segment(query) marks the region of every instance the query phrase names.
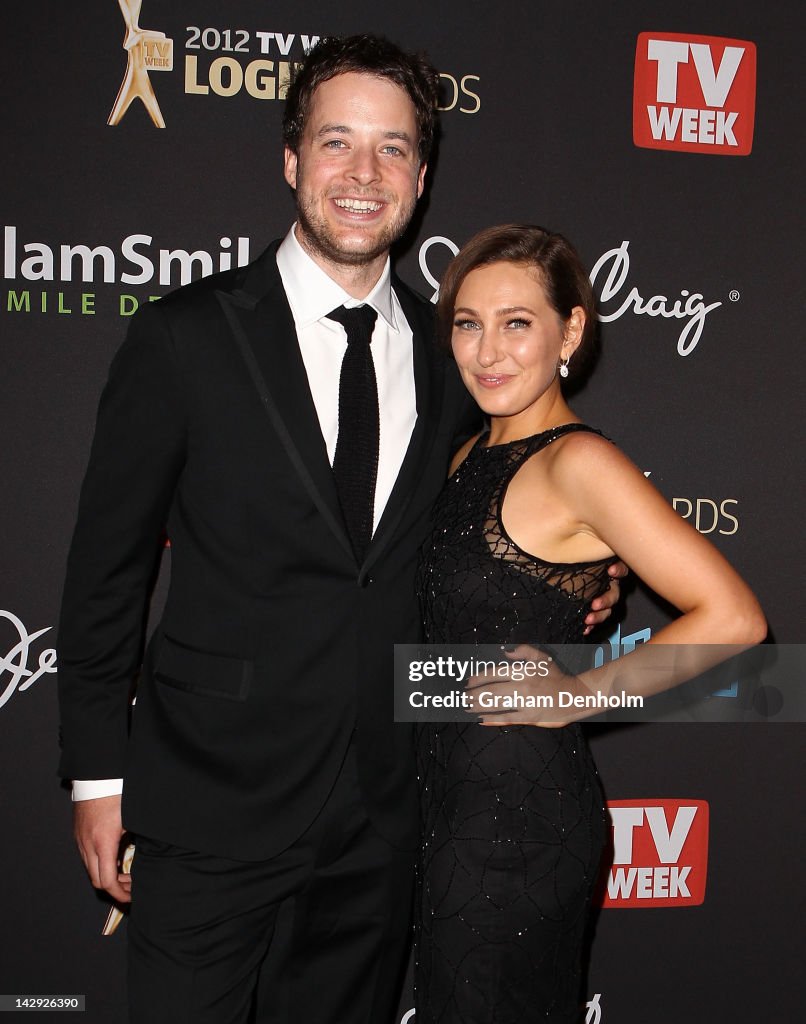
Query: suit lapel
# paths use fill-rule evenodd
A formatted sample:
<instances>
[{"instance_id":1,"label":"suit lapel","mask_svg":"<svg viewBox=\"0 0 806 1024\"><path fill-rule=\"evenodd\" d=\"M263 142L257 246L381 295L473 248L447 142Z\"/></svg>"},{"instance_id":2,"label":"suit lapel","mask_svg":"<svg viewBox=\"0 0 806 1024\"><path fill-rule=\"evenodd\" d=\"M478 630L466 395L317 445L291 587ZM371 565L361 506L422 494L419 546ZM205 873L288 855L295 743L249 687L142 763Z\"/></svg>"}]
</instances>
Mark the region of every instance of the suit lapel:
<instances>
[{"instance_id":1,"label":"suit lapel","mask_svg":"<svg viewBox=\"0 0 806 1024\"><path fill-rule=\"evenodd\" d=\"M345 528L333 477L301 355L292 316L276 264L276 252L279 243L274 243L248 268L240 288L230 291L218 291L217 296L268 417L303 484L342 547L353 557L352 548Z\"/></svg>"}]
</instances>

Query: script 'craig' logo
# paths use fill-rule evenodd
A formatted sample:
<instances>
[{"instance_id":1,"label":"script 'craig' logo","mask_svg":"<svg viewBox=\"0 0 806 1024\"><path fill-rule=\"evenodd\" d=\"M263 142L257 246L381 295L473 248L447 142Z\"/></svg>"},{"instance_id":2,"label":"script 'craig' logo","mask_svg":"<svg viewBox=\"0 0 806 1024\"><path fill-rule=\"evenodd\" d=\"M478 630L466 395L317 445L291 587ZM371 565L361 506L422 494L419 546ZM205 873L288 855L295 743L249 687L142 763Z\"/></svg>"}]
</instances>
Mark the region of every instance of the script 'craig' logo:
<instances>
[{"instance_id":1,"label":"script 'craig' logo","mask_svg":"<svg viewBox=\"0 0 806 1024\"><path fill-rule=\"evenodd\" d=\"M16 692L22 692L30 688L42 675L56 672L56 650L51 648L40 651L36 668L28 668L28 660L31 644L53 628L49 626L30 633L18 616L7 610L0 610L0 652L3 648L6 641L7 627L3 626L3 620L7 621L13 629L11 644L6 655L0 654L0 708L4 706Z\"/></svg>"},{"instance_id":2,"label":"script 'craig' logo","mask_svg":"<svg viewBox=\"0 0 806 1024\"><path fill-rule=\"evenodd\" d=\"M633 140L638 147L727 155L746 155L751 152L754 128L756 77L756 48L753 42L718 37L669 33L643 32L638 37L635 62L633 113Z\"/></svg>"},{"instance_id":3,"label":"script 'craig' logo","mask_svg":"<svg viewBox=\"0 0 806 1024\"><path fill-rule=\"evenodd\" d=\"M690 355L700 341L708 314L723 305L721 301L705 302L702 292L680 289L680 298L672 299L665 294L642 295L636 286L626 288L631 264L628 240L623 240L621 245L605 252L597 261L590 274L591 284L596 288L599 299L598 319L603 323L615 321L629 311L637 315L685 320L677 340L677 353L683 357ZM459 253L459 247L448 237L437 235L424 240L419 251L419 265L424 278L433 289L431 302L436 303L439 296L439 279L451 258ZM434 267L429 266L429 251L434 245L439 247ZM600 284L596 283L602 275L606 279Z\"/></svg>"},{"instance_id":4,"label":"script 'craig' logo","mask_svg":"<svg viewBox=\"0 0 806 1024\"><path fill-rule=\"evenodd\" d=\"M706 801L674 799L640 799L634 800L609 801L608 805L613 831L614 856L607 880L607 887L603 907L651 907L696 906L704 902L707 870L709 809Z\"/></svg>"}]
</instances>

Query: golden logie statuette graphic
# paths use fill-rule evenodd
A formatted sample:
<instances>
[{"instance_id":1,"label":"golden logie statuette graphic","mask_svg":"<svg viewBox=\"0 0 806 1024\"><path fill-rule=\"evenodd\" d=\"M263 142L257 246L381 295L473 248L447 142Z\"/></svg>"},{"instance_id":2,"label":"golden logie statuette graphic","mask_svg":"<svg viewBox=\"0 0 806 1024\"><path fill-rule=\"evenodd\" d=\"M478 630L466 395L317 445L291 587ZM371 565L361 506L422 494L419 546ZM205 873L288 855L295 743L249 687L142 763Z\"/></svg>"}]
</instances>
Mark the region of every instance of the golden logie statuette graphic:
<instances>
[{"instance_id":1,"label":"golden logie statuette graphic","mask_svg":"<svg viewBox=\"0 0 806 1024\"><path fill-rule=\"evenodd\" d=\"M127 51L128 57L127 69L107 123L112 126L118 125L134 99L139 98L146 108L155 126L164 129L165 123L148 76L149 70L160 71L169 71L173 69L173 41L161 32L139 28L138 20L143 0L118 0L127 27L122 47Z\"/></svg>"},{"instance_id":2,"label":"golden logie statuette graphic","mask_svg":"<svg viewBox=\"0 0 806 1024\"><path fill-rule=\"evenodd\" d=\"M108 913L106 921L102 930L102 935L109 936L113 934L121 922L124 916L122 910L117 906L112 906ZM131 874L131 867L135 851L135 844L128 844L123 855L121 865L121 871L126 874Z\"/></svg>"}]
</instances>

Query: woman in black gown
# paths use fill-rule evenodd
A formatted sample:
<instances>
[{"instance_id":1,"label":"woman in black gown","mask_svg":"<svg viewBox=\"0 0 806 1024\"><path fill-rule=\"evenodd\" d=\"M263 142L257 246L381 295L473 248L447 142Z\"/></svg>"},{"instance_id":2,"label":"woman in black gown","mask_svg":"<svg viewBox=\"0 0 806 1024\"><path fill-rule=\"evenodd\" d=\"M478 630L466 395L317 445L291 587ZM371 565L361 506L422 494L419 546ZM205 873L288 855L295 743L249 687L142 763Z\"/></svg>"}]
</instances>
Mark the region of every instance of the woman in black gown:
<instances>
[{"instance_id":1,"label":"woman in black gown","mask_svg":"<svg viewBox=\"0 0 806 1024\"><path fill-rule=\"evenodd\" d=\"M452 350L464 382L490 420L490 428L458 452L435 510L432 535L423 550L419 582L428 643L564 644L581 642L589 604L608 588L608 566L619 556L685 614L652 638L662 643L750 644L764 637L765 622L753 595L719 554L675 514L638 470L607 440L577 419L561 395L560 379L582 363L591 342L595 313L590 282L573 248L560 236L532 226L512 225L485 230L469 242L447 270L438 309L442 339ZM423 828L421 891L415 980L418 1024L509 1024L582 1021L580 960L590 898L605 841L606 813L596 770L578 723L540 720L527 710L472 723L422 726L417 733Z\"/></svg>"}]
</instances>

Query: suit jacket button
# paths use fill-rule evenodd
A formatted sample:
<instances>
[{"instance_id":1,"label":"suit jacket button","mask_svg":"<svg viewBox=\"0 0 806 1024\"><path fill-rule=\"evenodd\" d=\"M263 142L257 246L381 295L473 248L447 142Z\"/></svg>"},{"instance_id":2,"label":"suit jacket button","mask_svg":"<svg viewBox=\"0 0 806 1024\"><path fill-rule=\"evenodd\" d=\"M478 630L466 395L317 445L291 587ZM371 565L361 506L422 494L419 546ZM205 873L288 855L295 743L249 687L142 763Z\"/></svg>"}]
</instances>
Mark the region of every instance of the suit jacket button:
<instances>
[{"instance_id":1,"label":"suit jacket button","mask_svg":"<svg viewBox=\"0 0 806 1024\"><path fill-rule=\"evenodd\" d=\"M361 588L365 588L373 583L373 577L370 575L366 575L361 579L360 584Z\"/></svg>"}]
</instances>

